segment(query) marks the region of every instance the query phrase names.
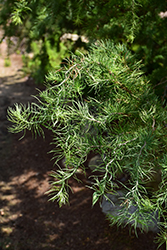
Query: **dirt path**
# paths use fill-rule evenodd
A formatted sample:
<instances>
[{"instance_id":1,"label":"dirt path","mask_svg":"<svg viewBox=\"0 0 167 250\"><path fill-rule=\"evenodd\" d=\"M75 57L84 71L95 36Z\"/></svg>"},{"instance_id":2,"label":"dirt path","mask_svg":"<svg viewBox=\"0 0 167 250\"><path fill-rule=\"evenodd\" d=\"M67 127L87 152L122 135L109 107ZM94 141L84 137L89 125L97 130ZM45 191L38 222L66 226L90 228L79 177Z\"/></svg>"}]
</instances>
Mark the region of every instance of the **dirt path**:
<instances>
[{"instance_id":1,"label":"dirt path","mask_svg":"<svg viewBox=\"0 0 167 250\"><path fill-rule=\"evenodd\" d=\"M116 227L110 227L98 204L92 208L91 203L92 192L81 184L71 181L74 193L70 195L70 206L64 206L60 209L56 203L48 202L48 197L45 193L49 188L49 179L48 175L53 168L53 162L50 161L51 156L47 153L51 148L50 144L51 136L47 132L45 141L41 138L33 140L31 134L27 133L26 137L19 142L20 135L9 134L7 130L9 123L6 118L6 108L17 102L27 103L33 101L31 95L36 93L35 86L32 80L27 77L23 77L21 70L22 63L20 55L13 54L10 58L11 63L11 67L4 67L6 52L6 44L4 40L0 47L0 146L0 222L1 226L0 231L0 250L59 250L145 250L153 250L157 248L153 241L153 233L144 234L140 234L138 239L133 234L130 236L127 228L118 231Z\"/></svg>"}]
</instances>

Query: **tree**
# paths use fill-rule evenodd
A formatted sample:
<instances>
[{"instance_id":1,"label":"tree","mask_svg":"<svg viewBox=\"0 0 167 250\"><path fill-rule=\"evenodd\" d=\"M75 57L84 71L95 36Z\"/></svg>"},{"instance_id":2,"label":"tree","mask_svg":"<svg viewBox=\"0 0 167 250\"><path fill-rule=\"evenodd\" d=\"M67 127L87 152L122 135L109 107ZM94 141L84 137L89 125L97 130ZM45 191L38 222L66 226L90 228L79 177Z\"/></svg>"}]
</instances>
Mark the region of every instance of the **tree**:
<instances>
[{"instance_id":1,"label":"tree","mask_svg":"<svg viewBox=\"0 0 167 250\"><path fill-rule=\"evenodd\" d=\"M13 124L9 131L16 133L28 130L33 131L35 135L40 134L44 135L43 126L53 132L53 152L56 156L55 161L59 168L51 174L55 179L50 190L51 200L57 200L60 206L68 202L69 178L77 178L77 172L79 168L86 172L84 163L91 152L101 156L101 165L96 165L92 171L90 188L94 190L92 201L93 205L104 197L109 200L108 194L114 194L120 189L124 189L125 193L120 207L119 216L109 216L111 223L124 224L126 215L127 223L131 224L135 229L140 222L141 230L146 230L150 216L155 220L160 230L159 239L160 245L166 241L166 233L165 229L167 225L166 213L167 163L166 147L167 143L166 134L166 122L167 116L166 107L164 108L152 89L150 84L141 70L142 66L141 62L136 62L135 58L123 44L115 45L110 40L92 45L88 55L73 56L61 70L50 72L47 77L47 83L46 90L40 92L36 102L29 104L27 108L21 104L16 104L14 109L8 108L8 118ZM63 158L66 164L61 168L58 164ZM129 212L130 206L137 208L134 213ZM129 176L124 181L120 176Z\"/></svg>"},{"instance_id":2,"label":"tree","mask_svg":"<svg viewBox=\"0 0 167 250\"><path fill-rule=\"evenodd\" d=\"M130 223L135 229L139 223L144 231L151 216L157 222L160 232L158 240L159 244L167 243L166 228L167 224L166 217L166 189L167 185L166 164L166 78L167 59L166 32L165 33L167 19L162 17L161 12L166 10L167 5L165 1L104 0L96 1L81 0L77 1L50 1L22 0L15 2L9 0L1 1L0 20L5 32L4 36L10 37L14 35L25 39L28 51L33 49L36 76L45 74L49 69L53 69L46 77L46 90L39 93L38 102L30 104L26 107L17 103L14 109L9 108L8 115L10 121L15 124L9 130L15 132L30 130L37 134L44 134L42 128L45 127L53 132L54 138L53 143L55 147L52 151L59 155L56 164L62 159L66 160L64 168L58 167L57 171L52 174L55 180L50 191L53 200L58 199L60 206L68 201L69 178L76 177L78 168L85 170L84 165L87 155L93 152L101 157L101 165L96 165L92 173L90 188L94 190L93 197L93 205L104 197L109 200L109 193L114 194L119 188L125 190L118 216L109 216L111 223L124 224L126 214L126 223ZM93 44L89 50L89 45L84 47L84 53L75 53L77 48L84 45L79 41L70 43L61 41L61 36L66 33L85 35ZM68 55L68 50L72 51L71 58L66 60L57 71L55 69L62 59ZM133 213L129 213L131 206L135 208ZM102 39L111 39L104 42L98 43Z\"/></svg>"},{"instance_id":3,"label":"tree","mask_svg":"<svg viewBox=\"0 0 167 250\"><path fill-rule=\"evenodd\" d=\"M97 0L82 0L78 1L74 0L54 0L48 1L38 0L22 0L18 1L6 0L1 0L0 22L5 32L4 36L17 36L20 40L24 39L26 45L27 51L33 51L34 55L34 61L26 65L31 68L33 75L41 82L44 76L49 70L54 68L59 65L62 59L67 56L69 51L75 52L77 48L83 48L87 50L89 45L79 41L75 42L66 41L62 42L60 38L66 33L73 33L86 36L90 42L102 39L111 39L116 43L118 42L125 43L130 50L135 54L138 60L142 60L145 65L143 69L145 73L149 78L154 86L158 84L156 91L159 95L163 96L166 82L167 52L166 46L167 36L166 31L167 19L160 16L160 13L165 11L167 7L166 1L144 0L146 1L136 0L138 1L130 0Z\"/></svg>"}]
</instances>

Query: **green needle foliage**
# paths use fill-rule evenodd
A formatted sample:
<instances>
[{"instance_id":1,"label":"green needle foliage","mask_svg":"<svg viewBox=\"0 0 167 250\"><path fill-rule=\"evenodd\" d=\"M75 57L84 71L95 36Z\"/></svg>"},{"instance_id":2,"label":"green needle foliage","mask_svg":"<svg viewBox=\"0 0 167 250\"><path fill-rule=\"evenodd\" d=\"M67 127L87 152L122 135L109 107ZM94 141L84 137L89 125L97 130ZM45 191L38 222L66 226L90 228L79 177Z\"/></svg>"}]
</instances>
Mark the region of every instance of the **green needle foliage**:
<instances>
[{"instance_id":1,"label":"green needle foliage","mask_svg":"<svg viewBox=\"0 0 167 250\"><path fill-rule=\"evenodd\" d=\"M21 0L17 1L9 0L0 0L0 25L4 32L4 37L9 37L9 44L13 45L13 38L17 37L18 43L17 50L19 47L19 43L24 46L25 51L34 53L33 60L29 61L25 54L25 71L31 73L37 82L43 82L44 75L50 70L60 65L62 59L69 55L69 51L75 52L77 48L82 51L87 50L89 44L82 42L81 39L74 41L68 39L63 41L61 39L64 34L77 34L86 37L90 42L102 39L111 39L116 43L126 43L129 49L137 54L138 60L142 60L145 65L144 72L148 75L151 80L152 85L162 84L157 86L156 91L159 95L163 96L163 90L166 86L167 52L167 31L166 33L167 19L162 15L167 9L167 1L161 0L83 0L51 0L47 1L41 0Z\"/></svg>"},{"instance_id":2,"label":"green needle foliage","mask_svg":"<svg viewBox=\"0 0 167 250\"><path fill-rule=\"evenodd\" d=\"M166 107L164 108L151 88L149 83L141 70L142 66L141 62L136 62L133 56L123 44L115 45L109 40L105 42L98 42L92 46L88 54L78 56L72 55L65 66L58 71L49 73L47 77L46 89L38 94L37 101L26 106L17 103L14 108L8 108L8 119L14 124L8 129L14 133L30 130L37 134L43 134L43 127L52 131L55 157L55 163L59 166L51 175L55 178L49 192L52 200L57 200L60 206L68 202L69 184L69 178L76 177L77 172L80 167L86 172L84 163L91 152L101 156L102 162L101 166L96 166L92 173L90 188L93 189L93 205L104 196L107 197L107 193L113 194L119 189L126 190L120 209L119 216L110 216L111 224L123 224L126 218L127 224L131 223L135 230L140 222L142 231L147 227L147 223L150 217L156 219L160 230L165 230L167 226L166 210L167 168L167 156L166 152L167 146L166 128L167 116ZM132 205L137 207L136 211L129 215L129 209ZM58 165L59 161L64 159L65 164L62 168ZM121 175L129 176L125 182L121 181ZM164 239L163 232L158 238Z\"/></svg>"}]
</instances>

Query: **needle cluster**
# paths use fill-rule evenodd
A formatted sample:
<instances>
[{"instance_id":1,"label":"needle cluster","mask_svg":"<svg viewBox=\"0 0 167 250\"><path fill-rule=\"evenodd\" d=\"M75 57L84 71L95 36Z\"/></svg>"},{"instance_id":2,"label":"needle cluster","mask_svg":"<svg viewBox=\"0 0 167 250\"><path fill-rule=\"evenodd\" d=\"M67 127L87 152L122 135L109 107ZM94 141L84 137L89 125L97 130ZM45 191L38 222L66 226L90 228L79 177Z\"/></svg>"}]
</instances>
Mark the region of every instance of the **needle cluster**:
<instances>
[{"instance_id":1,"label":"needle cluster","mask_svg":"<svg viewBox=\"0 0 167 250\"><path fill-rule=\"evenodd\" d=\"M149 83L141 70L142 66L141 62L136 62L133 56L123 44L115 45L109 40L105 42L98 42L92 46L88 54L78 56L72 55L63 68L55 72L51 72L47 77L46 89L38 94L37 102L31 103L26 107L21 104L16 104L14 108L8 108L8 119L14 124L8 129L12 132L17 133L22 131L30 130L37 134L43 134L43 127L52 131L55 157L55 162L58 166L57 170L52 173L54 180L50 190L51 200L57 200L60 206L68 202L69 184L69 179L76 176L77 171L81 168L85 171L85 162L88 155L92 152L100 156L103 164L93 167L90 188L94 190L92 201L93 205L109 194L114 194L118 190L126 190L125 195L122 199L119 216L109 216L112 224L122 224L126 217L127 224L131 224L135 229L140 222L141 230L145 229L150 216L156 218L159 229L164 230L167 226L166 210L167 188L167 156L166 151L167 147L166 126L167 115L166 108L163 107L151 88ZM129 215L128 209L133 206L137 207L134 213ZM57 164L63 159L65 163L62 167ZM159 237L164 239L165 235L163 230Z\"/></svg>"}]
</instances>

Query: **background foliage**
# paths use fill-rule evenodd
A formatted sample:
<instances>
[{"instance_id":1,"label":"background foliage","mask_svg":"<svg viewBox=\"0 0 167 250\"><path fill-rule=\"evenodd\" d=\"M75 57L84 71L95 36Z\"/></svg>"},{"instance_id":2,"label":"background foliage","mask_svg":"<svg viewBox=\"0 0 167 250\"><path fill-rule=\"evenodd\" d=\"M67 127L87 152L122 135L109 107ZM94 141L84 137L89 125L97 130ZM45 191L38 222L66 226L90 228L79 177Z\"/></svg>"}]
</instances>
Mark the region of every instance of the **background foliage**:
<instances>
[{"instance_id":1,"label":"background foliage","mask_svg":"<svg viewBox=\"0 0 167 250\"><path fill-rule=\"evenodd\" d=\"M27 63L27 67L31 69L33 76L35 76L37 81L40 82L49 69L54 68L59 65L63 58L67 56L69 51L75 52L77 48L84 50L88 48L89 44L83 43L80 38L76 42L69 40L61 41L62 34L68 33L82 35L89 39L90 43L100 39L110 39L116 42L121 42L126 43L129 49L134 52L138 60L142 60L145 66L144 71L149 77L154 86L161 82L161 88L156 92L163 95L166 81L166 70L167 62L166 60L167 48L166 44L167 36L166 32L167 18L161 18L159 14L167 10L167 2L162 0L158 1L151 0L140 1L128 0L122 1L108 0L92 1L82 0L78 1L72 0L65 1L65 0L60 1L26 0L15 1L9 0L1 0L0 24L5 32L4 36L12 37L17 36L20 42L24 40L24 46L27 52L33 51L34 55L34 62Z\"/></svg>"}]
</instances>

